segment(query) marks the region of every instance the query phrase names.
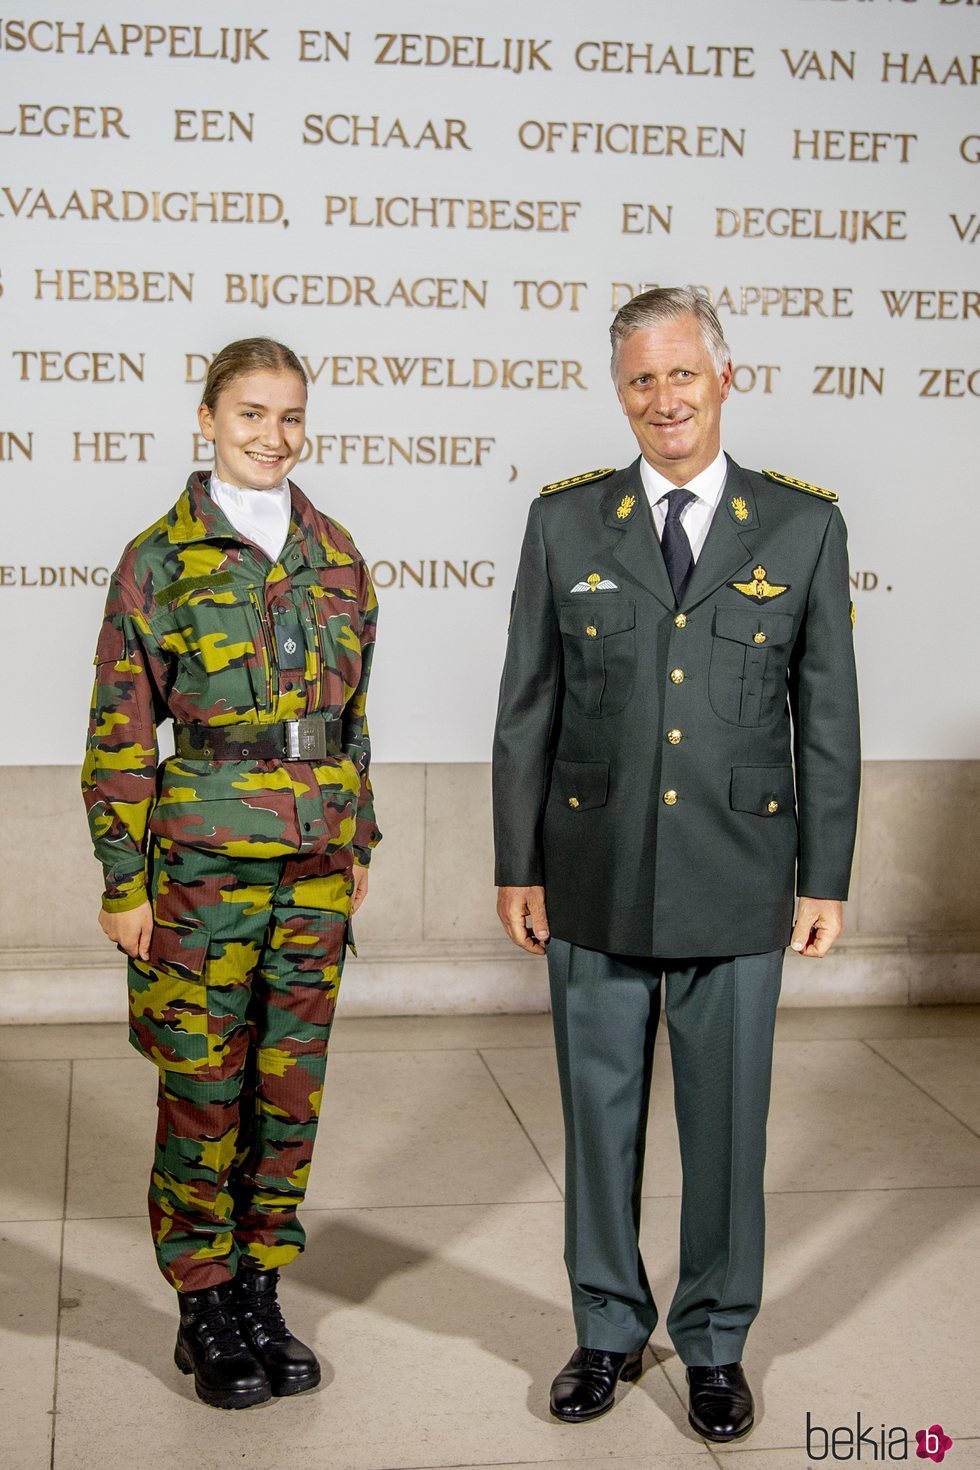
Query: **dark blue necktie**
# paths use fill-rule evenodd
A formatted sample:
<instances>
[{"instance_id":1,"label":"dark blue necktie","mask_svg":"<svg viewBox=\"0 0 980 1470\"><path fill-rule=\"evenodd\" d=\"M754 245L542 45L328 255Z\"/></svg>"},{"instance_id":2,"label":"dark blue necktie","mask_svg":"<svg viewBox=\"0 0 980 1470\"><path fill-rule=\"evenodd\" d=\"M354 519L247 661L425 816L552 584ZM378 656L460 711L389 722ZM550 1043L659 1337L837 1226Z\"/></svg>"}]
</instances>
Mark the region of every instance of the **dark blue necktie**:
<instances>
[{"instance_id":1,"label":"dark blue necktie","mask_svg":"<svg viewBox=\"0 0 980 1470\"><path fill-rule=\"evenodd\" d=\"M689 503L698 497L687 488L676 488L666 493L667 512L661 540L661 546L676 604L680 604L694 565L694 561L690 542L680 519L680 514Z\"/></svg>"}]
</instances>

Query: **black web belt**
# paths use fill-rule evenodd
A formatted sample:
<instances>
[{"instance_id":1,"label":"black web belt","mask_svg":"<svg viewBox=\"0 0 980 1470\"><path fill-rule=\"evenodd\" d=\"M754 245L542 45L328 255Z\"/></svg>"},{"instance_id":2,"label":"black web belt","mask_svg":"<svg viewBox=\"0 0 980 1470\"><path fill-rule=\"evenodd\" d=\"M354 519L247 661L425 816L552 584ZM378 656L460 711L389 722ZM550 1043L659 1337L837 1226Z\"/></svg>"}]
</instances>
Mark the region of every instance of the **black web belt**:
<instances>
[{"instance_id":1,"label":"black web belt","mask_svg":"<svg viewBox=\"0 0 980 1470\"><path fill-rule=\"evenodd\" d=\"M272 759L314 761L341 754L341 721L323 716L312 716L264 725L240 724L212 726L201 723L182 724L174 721L175 754L184 759L214 761L265 760Z\"/></svg>"}]
</instances>

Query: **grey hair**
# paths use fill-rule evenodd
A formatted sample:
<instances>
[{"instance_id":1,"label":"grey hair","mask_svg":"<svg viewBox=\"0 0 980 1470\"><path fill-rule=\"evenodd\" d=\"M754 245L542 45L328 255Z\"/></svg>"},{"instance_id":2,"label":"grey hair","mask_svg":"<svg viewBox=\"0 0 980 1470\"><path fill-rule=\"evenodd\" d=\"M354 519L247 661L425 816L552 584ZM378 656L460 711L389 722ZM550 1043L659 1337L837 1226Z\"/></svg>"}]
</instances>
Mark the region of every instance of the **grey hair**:
<instances>
[{"instance_id":1,"label":"grey hair","mask_svg":"<svg viewBox=\"0 0 980 1470\"><path fill-rule=\"evenodd\" d=\"M732 357L718 317L707 295L700 287L682 287L658 287L636 296L619 309L610 327L610 336L612 349L611 366L612 377L616 382L622 344L633 333L655 327L689 314L697 321L704 344L716 370L720 373Z\"/></svg>"}]
</instances>

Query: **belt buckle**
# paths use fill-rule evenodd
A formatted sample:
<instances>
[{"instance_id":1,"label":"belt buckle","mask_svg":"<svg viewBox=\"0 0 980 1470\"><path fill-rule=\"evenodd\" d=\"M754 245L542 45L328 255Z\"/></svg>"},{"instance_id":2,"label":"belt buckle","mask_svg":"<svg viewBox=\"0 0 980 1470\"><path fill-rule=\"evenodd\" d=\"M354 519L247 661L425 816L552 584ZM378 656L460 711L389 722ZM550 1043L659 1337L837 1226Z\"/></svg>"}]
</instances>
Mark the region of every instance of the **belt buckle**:
<instances>
[{"instance_id":1,"label":"belt buckle","mask_svg":"<svg viewBox=\"0 0 980 1470\"><path fill-rule=\"evenodd\" d=\"M327 757L326 727L324 720L304 717L300 719L286 722L286 751L287 759L296 760L321 760Z\"/></svg>"}]
</instances>

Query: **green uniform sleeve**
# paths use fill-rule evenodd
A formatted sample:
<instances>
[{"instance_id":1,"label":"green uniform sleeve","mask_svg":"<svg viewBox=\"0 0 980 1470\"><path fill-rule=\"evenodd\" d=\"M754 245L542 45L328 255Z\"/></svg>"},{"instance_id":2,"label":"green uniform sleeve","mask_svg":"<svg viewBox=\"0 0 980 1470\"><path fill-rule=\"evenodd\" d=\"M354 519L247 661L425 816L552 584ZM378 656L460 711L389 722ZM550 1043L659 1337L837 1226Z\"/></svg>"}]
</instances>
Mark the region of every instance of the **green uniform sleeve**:
<instances>
[{"instance_id":1,"label":"green uniform sleeve","mask_svg":"<svg viewBox=\"0 0 980 1470\"><path fill-rule=\"evenodd\" d=\"M369 773L371 754L370 738L366 711L367 695L375 642L378 613L377 597L366 568L362 562L359 600L361 612L360 642L362 663L359 681L344 710L343 723L343 752L354 762L360 773L353 852L355 862L362 866L370 865L372 849L381 841L382 835L376 822L373 793Z\"/></svg>"},{"instance_id":2,"label":"green uniform sleeve","mask_svg":"<svg viewBox=\"0 0 980 1470\"><path fill-rule=\"evenodd\" d=\"M96 668L86 752L82 770L82 788L95 852L106 874L103 908L110 912L132 909L146 900L145 857L149 816L155 802L158 755L156 723L167 712L162 693L166 679L166 666L143 609L143 600L132 581L118 569L111 582L95 660Z\"/></svg>"},{"instance_id":3,"label":"green uniform sleeve","mask_svg":"<svg viewBox=\"0 0 980 1470\"><path fill-rule=\"evenodd\" d=\"M535 886L543 884L541 828L549 778L556 711L561 691L562 666L561 637L553 603L541 522L541 501L534 501L530 509L513 602L507 650L500 691L493 755L493 800L495 851L495 881L498 886Z\"/></svg>"},{"instance_id":4,"label":"green uniform sleeve","mask_svg":"<svg viewBox=\"0 0 980 1470\"><path fill-rule=\"evenodd\" d=\"M790 672L790 693L793 718L799 827L798 894L817 898L846 899L855 838L860 772L858 697L850 610L846 526L836 507L832 510L807 596L806 613L796 645Z\"/></svg>"}]
</instances>

